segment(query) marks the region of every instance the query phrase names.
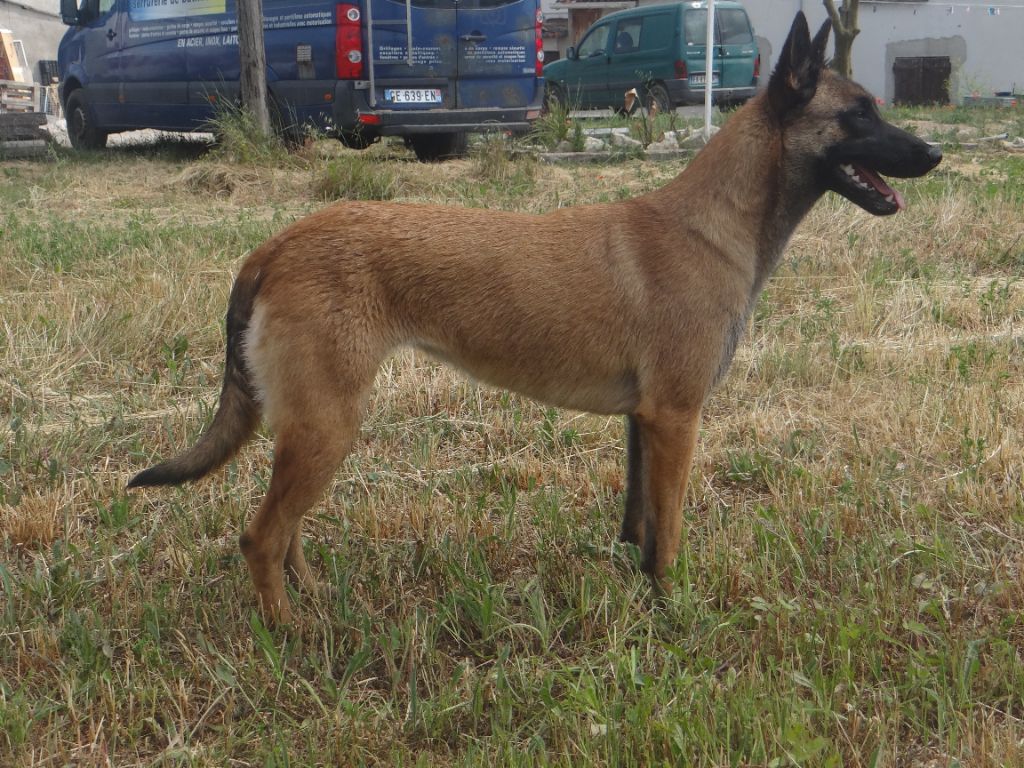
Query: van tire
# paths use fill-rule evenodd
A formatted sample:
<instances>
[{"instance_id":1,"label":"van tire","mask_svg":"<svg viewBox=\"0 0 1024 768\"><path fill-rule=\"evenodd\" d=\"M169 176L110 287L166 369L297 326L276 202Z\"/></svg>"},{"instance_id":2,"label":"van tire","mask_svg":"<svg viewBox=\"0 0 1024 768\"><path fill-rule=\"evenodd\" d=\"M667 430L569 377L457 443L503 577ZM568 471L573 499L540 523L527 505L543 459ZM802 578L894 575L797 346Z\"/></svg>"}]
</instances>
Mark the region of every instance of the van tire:
<instances>
[{"instance_id":1,"label":"van tire","mask_svg":"<svg viewBox=\"0 0 1024 768\"><path fill-rule=\"evenodd\" d=\"M67 130L70 142L73 148L77 150L96 150L104 148L107 142L108 133L97 128L89 102L82 90L78 89L72 92L68 97L65 108Z\"/></svg>"},{"instance_id":2,"label":"van tire","mask_svg":"<svg viewBox=\"0 0 1024 768\"><path fill-rule=\"evenodd\" d=\"M667 89L662 83L655 83L649 87L647 91L646 104L649 109L657 103L658 113L663 114L673 112L672 102Z\"/></svg>"},{"instance_id":3,"label":"van tire","mask_svg":"<svg viewBox=\"0 0 1024 768\"><path fill-rule=\"evenodd\" d=\"M407 141L421 162L436 162L464 157L468 149L468 135L462 131L458 133L414 134L408 137Z\"/></svg>"}]
</instances>

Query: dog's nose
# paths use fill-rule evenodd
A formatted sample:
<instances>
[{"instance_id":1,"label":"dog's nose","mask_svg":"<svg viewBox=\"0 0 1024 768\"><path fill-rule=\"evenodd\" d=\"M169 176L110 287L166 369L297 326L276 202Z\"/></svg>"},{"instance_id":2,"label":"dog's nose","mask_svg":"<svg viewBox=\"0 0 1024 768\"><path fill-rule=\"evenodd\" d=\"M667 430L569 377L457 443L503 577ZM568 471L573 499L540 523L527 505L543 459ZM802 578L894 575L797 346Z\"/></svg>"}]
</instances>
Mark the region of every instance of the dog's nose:
<instances>
[{"instance_id":1,"label":"dog's nose","mask_svg":"<svg viewBox=\"0 0 1024 768\"><path fill-rule=\"evenodd\" d=\"M943 154L940 146L936 145L929 145L927 154L930 161L932 162L933 166L938 164L942 160Z\"/></svg>"}]
</instances>

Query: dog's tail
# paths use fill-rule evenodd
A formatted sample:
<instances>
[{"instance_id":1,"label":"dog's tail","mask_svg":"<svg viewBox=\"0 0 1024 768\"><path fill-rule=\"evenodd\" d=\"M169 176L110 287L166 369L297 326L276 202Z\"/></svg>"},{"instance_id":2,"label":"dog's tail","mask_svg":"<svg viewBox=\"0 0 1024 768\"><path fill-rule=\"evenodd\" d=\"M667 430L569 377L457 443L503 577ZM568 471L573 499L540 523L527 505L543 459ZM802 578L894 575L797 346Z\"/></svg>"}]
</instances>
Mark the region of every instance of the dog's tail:
<instances>
[{"instance_id":1,"label":"dog's tail","mask_svg":"<svg viewBox=\"0 0 1024 768\"><path fill-rule=\"evenodd\" d=\"M244 268L232 289L227 316L227 349L224 379L218 409L211 424L192 448L177 456L134 475L128 484L128 488L147 486L176 485L201 478L231 459L253 434L259 423L261 412L251 384L242 349L243 339L252 314L254 300L259 288L259 273L253 278L248 277Z\"/></svg>"}]
</instances>

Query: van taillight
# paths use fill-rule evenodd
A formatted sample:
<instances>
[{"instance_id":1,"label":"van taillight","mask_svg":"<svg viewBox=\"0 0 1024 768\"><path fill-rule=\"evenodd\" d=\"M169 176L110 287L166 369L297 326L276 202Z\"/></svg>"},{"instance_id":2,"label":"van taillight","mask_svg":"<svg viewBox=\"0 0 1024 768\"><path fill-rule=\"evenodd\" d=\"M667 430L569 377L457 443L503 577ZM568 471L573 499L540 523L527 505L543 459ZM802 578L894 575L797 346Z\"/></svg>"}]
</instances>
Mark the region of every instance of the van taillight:
<instances>
[{"instance_id":1,"label":"van taillight","mask_svg":"<svg viewBox=\"0 0 1024 768\"><path fill-rule=\"evenodd\" d=\"M336 9L337 14L336 31L336 60L337 78L342 79L359 79L363 75L361 20L361 13L358 6L350 4L339 4Z\"/></svg>"},{"instance_id":2,"label":"van taillight","mask_svg":"<svg viewBox=\"0 0 1024 768\"><path fill-rule=\"evenodd\" d=\"M760 70L761 58L759 53L755 59L753 73L753 78L755 82L759 79L760 75Z\"/></svg>"},{"instance_id":3,"label":"van taillight","mask_svg":"<svg viewBox=\"0 0 1024 768\"><path fill-rule=\"evenodd\" d=\"M688 78L688 71L686 62L682 60L676 60L674 63L674 70L676 79L684 80Z\"/></svg>"},{"instance_id":4,"label":"van taillight","mask_svg":"<svg viewBox=\"0 0 1024 768\"><path fill-rule=\"evenodd\" d=\"M539 7L536 13L535 34L535 75L541 78L543 74L544 56L542 34L543 15Z\"/></svg>"}]
</instances>

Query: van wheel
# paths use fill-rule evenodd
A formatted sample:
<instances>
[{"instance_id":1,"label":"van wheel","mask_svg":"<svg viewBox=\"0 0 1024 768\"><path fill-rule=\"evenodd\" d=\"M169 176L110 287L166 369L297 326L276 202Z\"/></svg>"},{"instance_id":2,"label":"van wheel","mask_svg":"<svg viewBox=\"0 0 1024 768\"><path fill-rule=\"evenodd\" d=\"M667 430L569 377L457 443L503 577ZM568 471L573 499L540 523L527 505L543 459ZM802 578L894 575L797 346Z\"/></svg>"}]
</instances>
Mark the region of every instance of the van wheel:
<instances>
[{"instance_id":1,"label":"van wheel","mask_svg":"<svg viewBox=\"0 0 1024 768\"><path fill-rule=\"evenodd\" d=\"M648 88L646 103L649 110L657 104L657 111L662 114L672 112L672 104L666 87L660 83L656 83Z\"/></svg>"},{"instance_id":2,"label":"van wheel","mask_svg":"<svg viewBox=\"0 0 1024 768\"><path fill-rule=\"evenodd\" d=\"M73 148L77 150L95 150L105 148L107 141L108 133L97 128L87 99L81 90L76 90L69 95L65 109L68 135Z\"/></svg>"},{"instance_id":3,"label":"van wheel","mask_svg":"<svg viewBox=\"0 0 1024 768\"><path fill-rule=\"evenodd\" d=\"M464 157L468 149L468 135L464 133L441 133L437 134L415 134L408 137L408 142L420 162L435 162Z\"/></svg>"}]
</instances>

